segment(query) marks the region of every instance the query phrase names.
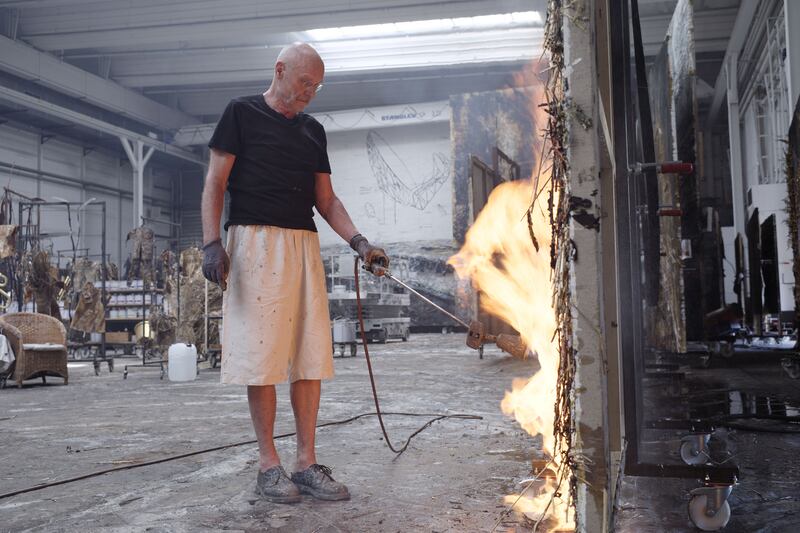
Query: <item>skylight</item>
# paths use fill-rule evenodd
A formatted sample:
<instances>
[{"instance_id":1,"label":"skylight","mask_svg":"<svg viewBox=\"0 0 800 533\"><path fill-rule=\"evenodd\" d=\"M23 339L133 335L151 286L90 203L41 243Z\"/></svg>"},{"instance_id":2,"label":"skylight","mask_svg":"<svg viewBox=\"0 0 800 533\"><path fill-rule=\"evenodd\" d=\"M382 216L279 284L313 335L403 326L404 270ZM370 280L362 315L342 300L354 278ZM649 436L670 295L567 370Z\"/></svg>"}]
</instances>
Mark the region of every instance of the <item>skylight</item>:
<instances>
[{"instance_id":1,"label":"skylight","mask_svg":"<svg viewBox=\"0 0 800 533\"><path fill-rule=\"evenodd\" d=\"M528 11L500 14L454 18L425 20L316 29L305 31L308 41L317 42L357 39L393 37L436 33L455 32L508 28L521 26L542 25L542 15L537 11Z\"/></svg>"}]
</instances>

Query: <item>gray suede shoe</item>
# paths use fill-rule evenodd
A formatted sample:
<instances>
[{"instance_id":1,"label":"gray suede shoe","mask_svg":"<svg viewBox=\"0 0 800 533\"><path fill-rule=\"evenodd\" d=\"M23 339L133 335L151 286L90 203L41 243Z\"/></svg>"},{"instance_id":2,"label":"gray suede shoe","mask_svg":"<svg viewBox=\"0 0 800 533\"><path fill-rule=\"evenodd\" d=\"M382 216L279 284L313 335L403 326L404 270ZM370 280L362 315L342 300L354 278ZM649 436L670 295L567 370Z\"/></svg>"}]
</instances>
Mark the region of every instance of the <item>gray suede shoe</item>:
<instances>
[{"instance_id":1,"label":"gray suede shoe","mask_svg":"<svg viewBox=\"0 0 800 533\"><path fill-rule=\"evenodd\" d=\"M299 489L301 493L309 494L318 499L327 500L347 500L351 498L347 487L343 484L334 480L331 475L331 468L318 464L314 464L305 470L293 473L291 479Z\"/></svg>"},{"instance_id":2,"label":"gray suede shoe","mask_svg":"<svg viewBox=\"0 0 800 533\"><path fill-rule=\"evenodd\" d=\"M256 493L266 500L278 503L298 503L301 499L301 494L297 486L290 479L281 464L264 471L259 471L257 479L256 489Z\"/></svg>"}]
</instances>

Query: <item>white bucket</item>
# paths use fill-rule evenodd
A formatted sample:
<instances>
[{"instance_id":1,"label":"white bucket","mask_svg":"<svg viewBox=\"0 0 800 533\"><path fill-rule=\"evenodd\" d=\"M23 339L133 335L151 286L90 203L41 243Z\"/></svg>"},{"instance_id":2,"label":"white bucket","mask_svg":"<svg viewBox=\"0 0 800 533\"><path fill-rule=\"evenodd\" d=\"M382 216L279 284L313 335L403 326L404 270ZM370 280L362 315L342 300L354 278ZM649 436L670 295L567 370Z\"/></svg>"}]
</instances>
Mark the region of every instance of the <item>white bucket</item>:
<instances>
[{"instance_id":1,"label":"white bucket","mask_svg":"<svg viewBox=\"0 0 800 533\"><path fill-rule=\"evenodd\" d=\"M191 381L195 379L197 374L197 349L193 344L177 343L170 346L168 353L168 376L170 381Z\"/></svg>"}]
</instances>

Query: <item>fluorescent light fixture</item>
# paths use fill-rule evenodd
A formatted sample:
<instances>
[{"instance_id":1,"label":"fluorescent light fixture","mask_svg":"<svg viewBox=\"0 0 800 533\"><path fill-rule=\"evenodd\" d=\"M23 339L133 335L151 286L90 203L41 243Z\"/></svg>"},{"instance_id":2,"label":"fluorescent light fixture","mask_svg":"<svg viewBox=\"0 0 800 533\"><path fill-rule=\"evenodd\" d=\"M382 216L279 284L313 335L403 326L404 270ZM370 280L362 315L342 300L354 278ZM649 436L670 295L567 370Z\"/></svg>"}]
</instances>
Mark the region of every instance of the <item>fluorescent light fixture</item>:
<instances>
[{"instance_id":1,"label":"fluorescent light fixture","mask_svg":"<svg viewBox=\"0 0 800 533\"><path fill-rule=\"evenodd\" d=\"M526 11L501 14L454 18L425 20L390 23L315 29L305 31L309 41L316 42L339 40L390 37L447 32L507 28L542 24L542 15L537 11Z\"/></svg>"}]
</instances>

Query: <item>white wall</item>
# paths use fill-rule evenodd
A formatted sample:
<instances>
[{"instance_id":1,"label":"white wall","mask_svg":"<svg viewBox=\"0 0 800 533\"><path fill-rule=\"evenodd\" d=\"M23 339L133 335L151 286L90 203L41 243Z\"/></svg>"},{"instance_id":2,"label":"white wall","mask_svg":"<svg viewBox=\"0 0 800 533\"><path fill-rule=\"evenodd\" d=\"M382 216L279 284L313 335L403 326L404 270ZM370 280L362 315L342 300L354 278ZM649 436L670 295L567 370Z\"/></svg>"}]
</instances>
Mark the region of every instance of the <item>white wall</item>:
<instances>
[{"instance_id":1,"label":"white wall","mask_svg":"<svg viewBox=\"0 0 800 533\"><path fill-rule=\"evenodd\" d=\"M328 149L334 190L347 209L358 229L373 242L380 243L393 243L452 239L452 204L453 200L450 128L446 121L368 130L356 130L332 132L328 136ZM315 218L322 246L343 242L318 214Z\"/></svg>"},{"instance_id":2,"label":"white wall","mask_svg":"<svg viewBox=\"0 0 800 533\"><path fill-rule=\"evenodd\" d=\"M52 137L42 144L39 134L5 124L0 126L0 162L56 174L80 182L74 183L49 177L40 178L22 171L0 168L0 188L7 187L25 196L38 197L46 201L55 201L59 198L72 202L83 202L91 198L106 202L106 253L121 267L128 253L125 244L125 238L132 225L132 169L121 154L106 150L88 150L64 136ZM72 212L72 232L77 248L90 247L90 253L99 256L101 248L101 219L99 207L92 207L82 214L79 231L76 211ZM144 194L170 205L170 192L159 187L169 187L169 172L156 171L155 179L162 185L155 187L152 164L145 174ZM60 208L43 208L41 231L45 233L69 233L70 229L65 209ZM68 234L47 239L45 246L53 251L71 249L72 243ZM16 198L14 204L14 224L19 219ZM152 211L159 216L164 209L157 208ZM145 210L153 204L145 199ZM111 190L100 190L92 185L105 187ZM168 211L163 217L169 218Z\"/></svg>"},{"instance_id":3,"label":"white wall","mask_svg":"<svg viewBox=\"0 0 800 533\"><path fill-rule=\"evenodd\" d=\"M753 210L759 208L759 223L763 223L770 215L775 215L776 221L777 245L779 269L780 302L782 311L791 311L794 307L793 287L795 282L792 267L793 256L788 231L788 215L785 209L784 201L787 196L787 187L786 183L775 184L757 185L751 188L753 201L752 205L748 209L748 217L752 216Z\"/></svg>"},{"instance_id":4,"label":"white wall","mask_svg":"<svg viewBox=\"0 0 800 533\"><path fill-rule=\"evenodd\" d=\"M774 214L776 218L776 225L779 267L780 293L780 302L782 311L791 311L794 306L794 298L793 294L794 278L792 268L792 251L789 240L787 218L784 201L788 194L787 183L759 184L759 142L753 105L749 105L744 112L741 127L743 155L742 161L743 165L742 170L746 203L749 195L753 202L746 206L748 221L755 208L759 208L759 223L763 223L765 219ZM779 150L785 150L785 146L781 143ZM745 249L745 259L747 254Z\"/></svg>"}]
</instances>

